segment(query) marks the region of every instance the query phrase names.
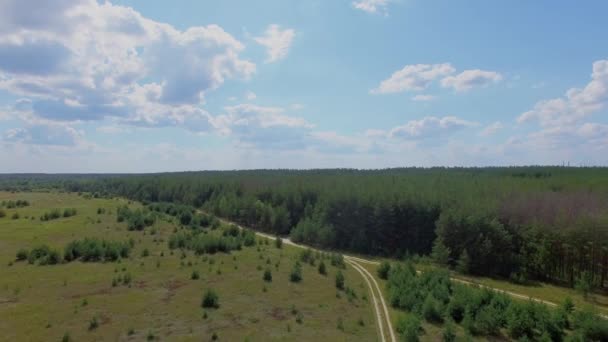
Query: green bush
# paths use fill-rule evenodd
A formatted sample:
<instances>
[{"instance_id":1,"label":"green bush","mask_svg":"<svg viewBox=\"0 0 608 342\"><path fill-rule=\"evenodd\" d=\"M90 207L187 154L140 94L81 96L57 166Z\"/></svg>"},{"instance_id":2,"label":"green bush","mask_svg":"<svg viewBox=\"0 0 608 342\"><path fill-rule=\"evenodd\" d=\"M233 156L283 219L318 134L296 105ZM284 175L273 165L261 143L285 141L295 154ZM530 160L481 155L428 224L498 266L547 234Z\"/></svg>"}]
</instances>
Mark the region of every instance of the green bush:
<instances>
[{"instance_id":1,"label":"green bush","mask_svg":"<svg viewBox=\"0 0 608 342\"><path fill-rule=\"evenodd\" d=\"M344 290L345 284L345 279L343 273L340 271L342 270L338 270L336 274L335 281L335 286L340 290Z\"/></svg>"},{"instance_id":2,"label":"green bush","mask_svg":"<svg viewBox=\"0 0 608 342\"><path fill-rule=\"evenodd\" d=\"M318 270L319 274L324 275L326 275L327 274L326 267L325 263L321 260L318 266Z\"/></svg>"},{"instance_id":3,"label":"green bush","mask_svg":"<svg viewBox=\"0 0 608 342\"><path fill-rule=\"evenodd\" d=\"M25 249L21 248L23 249L19 249L16 254L16 260L19 261L23 261L27 259L28 257L29 252Z\"/></svg>"},{"instance_id":4,"label":"green bush","mask_svg":"<svg viewBox=\"0 0 608 342\"><path fill-rule=\"evenodd\" d=\"M192 280L196 280L200 279L200 276L198 271L194 270L193 272L192 270L191 278Z\"/></svg>"},{"instance_id":5,"label":"green bush","mask_svg":"<svg viewBox=\"0 0 608 342\"><path fill-rule=\"evenodd\" d=\"M208 289L204 294L201 305L204 308L215 308L215 309L219 308L219 297L216 292L212 289Z\"/></svg>"},{"instance_id":6,"label":"green bush","mask_svg":"<svg viewBox=\"0 0 608 342\"><path fill-rule=\"evenodd\" d=\"M272 274L270 269L268 268L264 271L263 280L267 282L272 282Z\"/></svg>"},{"instance_id":7,"label":"green bush","mask_svg":"<svg viewBox=\"0 0 608 342\"><path fill-rule=\"evenodd\" d=\"M299 261L296 261L290 274L290 281L293 282L300 282L302 279L302 269L301 265Z\"/></svg>"},{"instance_id":8,"label":"green bush","mask_svg":"<svg viewBox=\"0 0 608 342\"><path fill-rule=\"evenodd\" d=\"M440 323L443 321L443 317L442 313L439 308L439 304L435 298L430 294L425 298L422 308L422 317L429 322L436 323Z\"/></svg>"},{"instance_id":9,"label":"green bush","mask_svg":"<svg viewBox=\"0 0 608 342\"><path fill-rule=\"evenodd\" d=\"M421 332L421 325L420 320L416 315L411 315L407 317L400 317L397 323L396 328L397 332L401 335L403 341L410 342L415 342L419 341L419 336Z\"/></svg>"},{"instance_id":10,"label":"green bush","mask_svg":"<svg viewBox=\"0 0 608 342\"><path fill-rule=\"evenodd\" d=\"M391 266L389 262L385 261L383 261L378 268L377 273L380 279L388 279L388 275L390 271Z\"/></svg>"}]
</instances>

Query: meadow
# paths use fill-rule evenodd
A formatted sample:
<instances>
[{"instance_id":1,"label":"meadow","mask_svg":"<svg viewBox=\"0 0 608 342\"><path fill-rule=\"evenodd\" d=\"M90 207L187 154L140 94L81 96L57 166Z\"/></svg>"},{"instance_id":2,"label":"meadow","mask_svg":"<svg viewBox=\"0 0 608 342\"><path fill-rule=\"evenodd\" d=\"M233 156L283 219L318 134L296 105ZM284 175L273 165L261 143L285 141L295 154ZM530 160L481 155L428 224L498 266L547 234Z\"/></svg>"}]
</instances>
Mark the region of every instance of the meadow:
<instances>
[{"instance_id":1,"label":"meadow","mask_svg":"<svg viewBox=\"0 0 608 342\"><path fill-rule=\"evenodd\" d=\"M0 221L0 341L91 341L164 340L187 341L214 340L229 341L307 340L330 341L374 341L378 338L374 314L363 279L350 267L341 270L349 293L336 289L335 274L339 269L326 260L327 275L320 275L317 265L302 262L302 281L290 282L290 274L302 251L288 245L278 249L273 240L257 238L255 245L230 252L198 255L188 250L168 249L169 236L182 229L173 217L160 217L152 226L140 231L128 231L126 222L117 222L116 208L126 205L135 210L142 205L122 199L98 199L71 193L45 192L0 192L0 201L26 200L30 205L18 208L3 208L6 214ZM65 247L70 241L93 238L111 241L132 241L133 247L128 257L114 262L64 262L54 265L31 264L26 260L16 262L16 254L21 249L29 250L44 244L63 253ZM202 295L211 288L218 296L220 308L201 308ZM50 209L76 209L76 215L48 220L40 220ZM228 228L223 224L208 234L218 234ZM265 271L270 269L272 281L264 281Z\"/></svg>"}]
</instances>

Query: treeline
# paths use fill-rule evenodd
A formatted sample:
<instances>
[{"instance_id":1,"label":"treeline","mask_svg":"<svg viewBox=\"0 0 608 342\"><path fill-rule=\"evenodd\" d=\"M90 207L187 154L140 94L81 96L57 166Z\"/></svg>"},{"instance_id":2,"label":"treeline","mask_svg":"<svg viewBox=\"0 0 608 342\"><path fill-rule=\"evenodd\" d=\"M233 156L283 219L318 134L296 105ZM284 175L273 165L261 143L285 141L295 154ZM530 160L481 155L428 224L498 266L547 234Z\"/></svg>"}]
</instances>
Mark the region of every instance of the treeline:
<instances>
[{"instance_id":1,"label":"treeline","mask_svg":"<svg viewBox=\"0 0 608 342\"><path fill-rule=\"evenodd\" d=\"M455 325L461 325L468 336L501 337L504 333L514 340L525 341L608 341L608 322L589 310L575 310L571 301L567 298L559 307L550 309L545 305L531 301L525 302L515 301L505 294L486 289L481 289L454 283L450 279L448 273L443 271L432 271L418 274L411 264L389 266L387 287L389 300L392 306L409 312L413 315L398 322L397 329L406 341L417 341L422 331L420 321L424 320L430 323L443 326L443 341L455 341Z\"/></svg>"},{"instance_id":2,"label":"treeline","mask_svg":"<svg viewBox=\"0 0 608 342\"><path fill-rule=\"evenodd\" d=\"M289 170L271 170L216 172L198 172L99 177L48 181L33 180L29 183L104 196L121 196L151 204L161 202L194 207L257 229L291 237L295 240L318 246L386 256L401 257L410 254L430 255L438 235L445 252L445 264L475 274L508 277L518 281L544 280L573 285L585 274L593 286L604 287L608 273L608 168L527 167L523 168L471 168L395 169L362 171L345 169L297 171ZM196 211L188 210L178 215L185 223Z\"/></svg>"}]
</instances>

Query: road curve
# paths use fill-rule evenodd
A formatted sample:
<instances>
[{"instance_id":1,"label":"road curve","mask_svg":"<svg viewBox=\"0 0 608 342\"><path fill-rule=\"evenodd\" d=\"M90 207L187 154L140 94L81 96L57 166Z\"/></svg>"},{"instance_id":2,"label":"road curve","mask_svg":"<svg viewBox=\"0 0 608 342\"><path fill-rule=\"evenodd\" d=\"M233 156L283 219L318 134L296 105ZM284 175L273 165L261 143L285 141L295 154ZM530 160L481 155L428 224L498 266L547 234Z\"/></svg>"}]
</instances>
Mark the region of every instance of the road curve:
<instances>
[{"instance_id":1,"label":"road curve","mask_svg":"<svg viewBox=\"0 0 608 342\"><path fill-rule=\"evenodd\" d=\"M358 264L359 262L369 264L378 265L378 262L368 260L342 254L346 262L358 272L359 272L366 282L370 291L376 314L377 324L381 338L381 342L386 342L384 330L385 324L389 329L390 342L397 342L392 328L392 324L388 310L386 306L384 298L376 280L365 268ZM293 242L288 238L281 238L284 244L287 245L303 249L309 249L321 252L323 251ZM277 237L272 235L252 230L258 236L270 239L276 239ZM241 229L246 229L245 227L230 221L220 218L222 222L235 225ZM376 298L380 296L380 301Z\"/></svg>"},{"instance_id":2,"label":"road curve","mask_svg":"<svg viewBox=\"0 0 608 342\"><path fill-rule=\"evenodd\" d=\"M451 280L455 282L471 286L475 286L506 294L507 295L513 298L525 300L529 300L540 303L553 307L559 306L556 303L549 301L533 297L510 291L496 288L485 285L475 282L455 277L450 277ZM379 265L379 262L343 254L343 257L348 260L353 261L356 263L363 263L373 265ZM302 245L295 243L288 238L282 238L283 242L288 245L306 249L309 248L323 252L322 250L315 249L308 246ZM391 327L390 319L381 291L380 293L380 297L385 311L387 326ZM258 236L260 236L272 239L277 238L274 236L253 230ZM244 229L242 226L224 219L220 219L221 221L237 225L239 228ZM392 340L395 342L393 329L391 328L390 329ZM608 320L608 315L600 314L598 315L602 318ZM372 276L371 278L376 285L378 284ZM366 269L362 267L363 270L369 274ZM418 269L416 273L422 273ZM374 292L370 287L370 291Z\"/></svg>"}]
</instances>

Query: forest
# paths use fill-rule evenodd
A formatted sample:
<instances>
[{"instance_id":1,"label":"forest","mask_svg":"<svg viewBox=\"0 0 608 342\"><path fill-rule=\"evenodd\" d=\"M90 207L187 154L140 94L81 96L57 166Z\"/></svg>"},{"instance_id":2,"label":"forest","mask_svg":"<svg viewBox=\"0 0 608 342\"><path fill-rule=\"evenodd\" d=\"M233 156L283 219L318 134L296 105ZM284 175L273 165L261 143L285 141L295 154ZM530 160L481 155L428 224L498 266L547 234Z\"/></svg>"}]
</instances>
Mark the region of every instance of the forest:
<instances>
[{"instance_id":1,"label":"forest","mask_svg":"<svg viewBox=\"0 0 608 342\"><path fill-rule=\"evenodd\" d=\"M469 274L505 278L518 282L545 281L567 286L576 286L582 282L591 289L604 289L608 274L608 168L536 167L506 167L502 168L406 168L375 170L334 169L320 170L279 170L211 171L131 175L7 175L0 176L0 188L6 190L58 189L64 191L85 193L94 197L120 196L148 204L149 211L167 211L167 203L192 207L188 210L176 209L175 215L181 212L188 223L198 209L258 230L288 236L293 240L313 246L373 255L401 258L411 255L427 255L448 266ZM146 218L142 216L132 222L134 230L146 224Z\"/></svg>"}]
</instances>

